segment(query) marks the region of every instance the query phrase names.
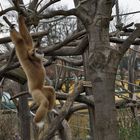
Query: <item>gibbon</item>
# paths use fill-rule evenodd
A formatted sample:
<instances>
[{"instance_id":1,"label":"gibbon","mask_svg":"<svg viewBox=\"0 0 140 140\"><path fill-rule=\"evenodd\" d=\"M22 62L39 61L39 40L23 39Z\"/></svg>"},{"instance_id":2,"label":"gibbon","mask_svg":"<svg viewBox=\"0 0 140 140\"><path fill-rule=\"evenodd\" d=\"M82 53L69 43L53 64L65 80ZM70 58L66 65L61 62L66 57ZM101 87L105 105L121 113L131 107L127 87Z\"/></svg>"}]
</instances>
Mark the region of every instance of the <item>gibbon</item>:
<instances>
[{"instance_id":1,"label":"gibbon","mask_svg":"<svg viewBox=\"0 0 140 140\"><path fill-rule=\"evenodd\" d=\"M52 110L55 104L55 91L53 87L51 86L46 86L44 85L46 73L45 74L45 69L42 62L43 55L39 53L37 48L34 46L32 38L26 26L24 17L21 15L19 15L18 23L19 25L19 32L17 32L15 28L12 25L10 32L10 36L12 41L15 46L16 54L23 69L27 77L28 86L29 92L32 96L33 99L38 106L35 117L34 118L34 122L40 127L44 124L44 120L48 112L48 111Z\"/></svg>"}]
</instances>

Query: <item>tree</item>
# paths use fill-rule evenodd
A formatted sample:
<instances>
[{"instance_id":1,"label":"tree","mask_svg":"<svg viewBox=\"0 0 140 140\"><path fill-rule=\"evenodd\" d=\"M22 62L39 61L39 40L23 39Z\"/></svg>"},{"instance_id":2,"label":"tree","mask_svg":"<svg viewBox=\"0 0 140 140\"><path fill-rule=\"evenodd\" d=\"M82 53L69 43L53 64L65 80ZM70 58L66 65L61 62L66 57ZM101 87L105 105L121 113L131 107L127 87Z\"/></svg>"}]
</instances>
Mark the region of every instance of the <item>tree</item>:
<instances>
[{"instance_id":1,"label":"tree","mask_svg":"<svg viewBox=\"0 0 140 140\"><path fill-rule=\"evenodd\" d=\"M83 22L87 31L88 38L89 44L89 72L88 74L90 75L93 86L92 91L94 95L95 115L95 133L94 139L97 140L110 140L108 139L118 140L118 134L117 121L115 107L115 101L113 93L115 88L114 85L115 85L115 81L118 65L120 61L121 58L133 42L138 36L140 32L140 28L138 27L123 43L123 44L116 46L118 48L113 50L109 42L109 23L111 19L111 12L113 4L113 1L109 0L110 1L102 0L97 1L95 0L91 0L89 1L84 1L83 6L79 6L80 16L79 16ZM83 7L86 9L82 10ZM85 16L83 18L83 15L87 15Z\"/></svg>"},{"instance_id":2,"label":"tree","mask_svg":"<svg viewBox=\"0 0 140 140\"><path fill-rule=\"evenodd\" d=\"M44 47L43 50L46 56L62 56L81 55L86 52L87 58L89 60L84 60L86 68L86 80L90 81L92 85L92 88L86 92L90 92L90 96L94 96L94 107L90 108L90 113L92 114L94 110L94 116L91 117L94 121L94 126L92 131L94 140L117 140L119 139L117 122L117 118L115 106L115 99L114 94L115 86L115 82L118 66L121 59L125 53L129 48L131 44L139 44L139 42L135 39L139 37L140 31L140 25L136 23L136 29L132 31L126 39L114 38L110 37L109 30L109 24L112 18L111 16L112 8L115 4L115 0L74 0L76 7L72 9L68 10L55 10L48 12L42 12L46 9L51 5L59 1L60 0L51 0L42 7L38 7L39 5L39 0L35 0L30 3L28 7L22 6L25 8L18 7L15 2L14 6L4 10L0 11L0 15L2 15L10 10L14 10L18 11L22 10L23 14L27 17L27 23L37 26L41 19L46 19L51 18L55 16L68 16L73 15L77 17L80 21L84 27L81 27L80 30L64 40L64 41L54 45L53 47L51 46ZM52 136L55 131L59 128L60 124L67 115L72 104L73 100L77 98L77 95L73 96L71 95L65 105L58 116L50 126L50 127L45 138L49 140ZM64 47L77 38L81 38L80 43L78 43L76 47ZM2 72L1 77L8 75L9 67L7 71ZM115 47L110 45L110 41L118 43ZM125 25L122 29L124 32L128 29ZM23 4L22 0L19 1ZM2 38L0 41L3 42Z\"/></svg>"}]
</instances>

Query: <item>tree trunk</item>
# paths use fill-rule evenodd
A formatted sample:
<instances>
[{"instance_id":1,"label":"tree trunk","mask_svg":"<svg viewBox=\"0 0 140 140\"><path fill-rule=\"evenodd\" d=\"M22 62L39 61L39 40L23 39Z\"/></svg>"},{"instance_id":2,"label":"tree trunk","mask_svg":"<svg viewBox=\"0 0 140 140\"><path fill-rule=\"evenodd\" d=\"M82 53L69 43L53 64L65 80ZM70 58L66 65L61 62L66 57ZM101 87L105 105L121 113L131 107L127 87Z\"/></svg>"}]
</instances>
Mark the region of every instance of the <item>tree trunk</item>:
<instances>
[{"instance_id":1,"label":"tree trunk","mask_svg":"<svg viewBox=\"0 0 140 140\"><path fill-rule=\"evenodd\" d=\"M105 17L100 17L97 24L94 23L88 26L87 31L88 29L89 49L89 67L88 65L89 71L89 76L91 79L93 86L92 90L94 95L95 111L95 129L94 140L118 140L118 135L117 118L115 106L115 98L114 94L115 86L115 79L117 71L117 68L120 56L112 49L111 48L109 42L109 30L108 28L109 24Z\"/></svg>"},{"instance_id":2,"label":"tree trunk","mask_svg":"<svg viewBox=\"0 0 140 140\"><path fill-rule=\"evenodd\" d=\"M93 88L94 99L95 107L95 140L118 140L117 129L117 122L116 118L117 118L115 106L114 93L114 86L115 76L113 75L108 74L104 73L99 73L94 77Z\"/></svg>"},{"instance_id":3,"label":"tree trunk","mask_svg":"<svg viewBox=\"0 0 140 140\"><path fill-rule=\"evenodd\" d=\"M30 140L30 114L28 104L27 96L25 95L21 97L19 97L19 111L18 109L19 113L18 111L19 115L21 130L21 136L22 140ZM25 86L23 85L21 85L21 91L25 90Z\"/></svg>"}]
</instances>

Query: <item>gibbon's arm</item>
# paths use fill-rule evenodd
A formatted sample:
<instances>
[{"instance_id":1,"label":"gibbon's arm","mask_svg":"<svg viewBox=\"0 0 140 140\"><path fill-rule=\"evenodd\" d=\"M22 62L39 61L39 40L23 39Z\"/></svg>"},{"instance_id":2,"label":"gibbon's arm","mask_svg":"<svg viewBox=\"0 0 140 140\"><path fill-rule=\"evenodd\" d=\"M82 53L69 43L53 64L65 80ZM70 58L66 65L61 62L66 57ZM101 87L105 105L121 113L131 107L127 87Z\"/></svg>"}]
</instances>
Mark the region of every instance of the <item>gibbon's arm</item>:
<instances>
[{"instance_id":1,"label":"gibbon's arm","mask_svg":"<svg viewBox=\"0 0 140 140\"><path fill-rule=\"evenodd\" d=\"M22 37L19 32L18 33L14 27L14 24L10 24L12 23L6 18L8 17L3 16L3 18L5 21L10 27L10 33L11 39L14 44L19 46L20 45L24 44L23 38Z\"/></svg>"},{"instance_id":2,"label":"gibbon's arm","mask_svg":"<svg viewBox=\"0 0 140 140\"><path fill-rule=\"evenodd\" d=\"M24 44L24 43L23 39L19 33L19 31L18 33L14 27L12 27L10 31L10 35L12 42L16 45L14 46L19 46Z\"/></svg>"},{"instance_id":3,"label":"gibbon's arm","mask_svg":"<svg viewBox=\"0 0 140 140\"><path fill-rule=\"evenodd\" d=\"M26 44L27 45L27 49L32 49L33 47L33 42L32 37L31 37L29 32L26 26L25 22L25 18L21 15L20 15L18 20L19 26L19 30L20 34L24 40L24 41Z\"/></svg>"}]
</instances>

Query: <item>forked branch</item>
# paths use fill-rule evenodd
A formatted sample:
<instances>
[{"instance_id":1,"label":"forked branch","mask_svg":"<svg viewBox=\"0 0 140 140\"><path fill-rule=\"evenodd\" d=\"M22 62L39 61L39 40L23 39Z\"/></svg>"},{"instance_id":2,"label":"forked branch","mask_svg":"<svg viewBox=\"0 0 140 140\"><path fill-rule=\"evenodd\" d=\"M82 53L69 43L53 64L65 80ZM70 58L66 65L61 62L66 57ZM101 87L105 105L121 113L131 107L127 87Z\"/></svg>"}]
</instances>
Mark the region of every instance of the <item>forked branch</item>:
<instances>
[{"instance_id":1,"label":"forked branch","mask_svg":"<svg viewBox=\"0 0 140 140\"><path fill-rule=\"evenodd\" d=\"M43 133L45 134L43 138L42 139L42 140L46 139L44 140L50 140L53 136L56 130L58 130L60 125L61 125L62 121L64 120L68 113L70 109L73 104L74 101L79 95L83 90L83 88L82 83L78 83L80 84L76 84L75 87L75 88L72 94L70 94L61 110L59 114L50 125L47 132Z\"/></svg>"}]
</instances>

